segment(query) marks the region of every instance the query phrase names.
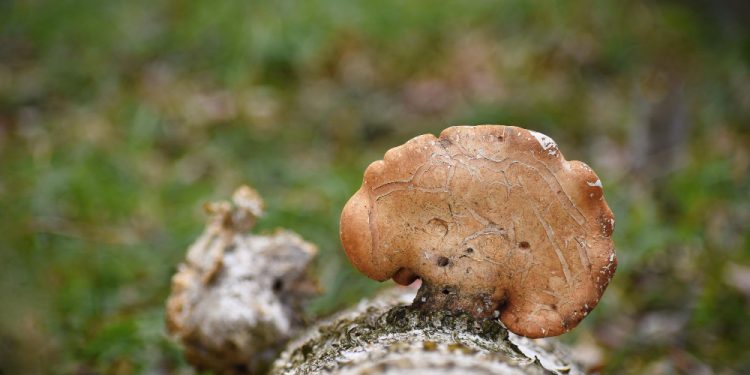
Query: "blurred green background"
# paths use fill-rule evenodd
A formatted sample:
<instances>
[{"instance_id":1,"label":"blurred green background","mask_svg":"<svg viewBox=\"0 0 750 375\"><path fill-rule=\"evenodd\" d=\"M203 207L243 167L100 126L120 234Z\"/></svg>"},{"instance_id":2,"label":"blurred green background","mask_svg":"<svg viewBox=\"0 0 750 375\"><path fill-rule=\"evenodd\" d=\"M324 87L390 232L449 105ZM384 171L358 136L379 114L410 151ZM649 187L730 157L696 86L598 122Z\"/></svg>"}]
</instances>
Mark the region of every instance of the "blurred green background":
<instances>
[{"instance_id":1,"label":"blurred green background","mask_svg":"<svg viewBox=\"0 0 750 375\"><path fill-rule=\"evenodd\" d=\"M192 374L163 328L164 303L173 271L203 227L202 202L228 197L236 186L249 182L264 195L269 210L259 230L289 227L321 247L317 268L326 292L310 306L310 314L323 315L344 307L382 287L351 270L338 243L338 215L345 201L358 188L365 166L408 138L458 124L515 124L546 133L557 141L567 158L586 161L598 172L617 220L615 236L621 266L600 305L577 330L563 338L590 368L610 373L750 373L750 5L739 0L709 1L342 1L329 0L246 2L57 0L53 1L0 1L0 374L52 373L71 374Z\"/></svg>"}]
</instances>

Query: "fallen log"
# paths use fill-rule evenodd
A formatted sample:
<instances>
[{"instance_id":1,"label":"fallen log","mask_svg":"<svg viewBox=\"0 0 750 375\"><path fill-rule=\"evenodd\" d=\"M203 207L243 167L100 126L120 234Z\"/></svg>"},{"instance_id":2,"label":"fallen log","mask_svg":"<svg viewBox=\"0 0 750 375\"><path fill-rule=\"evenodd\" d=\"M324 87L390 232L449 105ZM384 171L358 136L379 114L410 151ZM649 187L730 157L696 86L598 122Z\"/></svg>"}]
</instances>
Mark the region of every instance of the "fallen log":
<instances>
[{"instance_id":1,"label":"fallen log","mask_svg":"<svg viewBox=\"0 0 750 375\"><path fill-rule=\"evenodd\" d=\"M424 374L583 374L582 370L570 358L566 350L552 339L529 339L510 333L498 320L473 318L470 314L447 311L429 312L409 305L415 296L414 289L399 288L388 291L369 301L363 301L353 308L315 325L289 344L271 369L271 374Z\"/></svg>"}]
</instances>

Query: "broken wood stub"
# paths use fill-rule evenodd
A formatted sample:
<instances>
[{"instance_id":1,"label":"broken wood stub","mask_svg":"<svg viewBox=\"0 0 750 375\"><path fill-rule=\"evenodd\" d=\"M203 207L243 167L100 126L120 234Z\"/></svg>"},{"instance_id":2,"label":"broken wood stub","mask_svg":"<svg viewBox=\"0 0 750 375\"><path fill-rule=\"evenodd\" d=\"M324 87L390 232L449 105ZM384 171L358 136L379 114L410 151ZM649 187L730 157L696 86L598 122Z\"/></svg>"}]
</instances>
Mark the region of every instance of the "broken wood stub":
<instances>
[{"instance_id":1,"label":"broken wood stub","mask_svg":"<svg viewBox=\"0 0 750 375\"><path fill-rule=\"evenodd\" d=\"M291 231L279 230L269 235L246 234L262 213L263 204L257 192L245 186L237 190L232 201L207 204L206 208L211 216L205 231L190 248L186 258L172 279L172 292L167 301L167 326L170 333L177 338L184 348L187 360L198 369L224 374L253 374L264 373L286 343L304 324L302 304L317 292L317 286L308 269L317 251L316 247Z\"/></svg>"}]
</instances>

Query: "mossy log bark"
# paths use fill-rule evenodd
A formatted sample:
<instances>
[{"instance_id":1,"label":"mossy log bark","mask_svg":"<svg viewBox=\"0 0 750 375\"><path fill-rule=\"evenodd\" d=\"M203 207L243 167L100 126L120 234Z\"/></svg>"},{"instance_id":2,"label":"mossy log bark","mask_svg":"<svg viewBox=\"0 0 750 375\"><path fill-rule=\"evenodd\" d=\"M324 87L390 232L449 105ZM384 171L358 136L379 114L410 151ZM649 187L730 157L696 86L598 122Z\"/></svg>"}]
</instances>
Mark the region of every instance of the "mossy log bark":
<instances>
[{"instance_id":1,"label":"mossy log bark","mask_svg":"<svg viewBox=\"0 0 750 375\"><path fill-rule=\"evenodd\" d=\"M510 333L495 319L478 320L468 315L445 312L425 312L409 305L414 297L414 290L400 288L389 291L370 301L364 301L356 307L317 324L289 345L272 367L271 374L423 374L582 374L581 369L571 361L569 355L552 340L531 340Z\"/></svg>"}]
</instances>

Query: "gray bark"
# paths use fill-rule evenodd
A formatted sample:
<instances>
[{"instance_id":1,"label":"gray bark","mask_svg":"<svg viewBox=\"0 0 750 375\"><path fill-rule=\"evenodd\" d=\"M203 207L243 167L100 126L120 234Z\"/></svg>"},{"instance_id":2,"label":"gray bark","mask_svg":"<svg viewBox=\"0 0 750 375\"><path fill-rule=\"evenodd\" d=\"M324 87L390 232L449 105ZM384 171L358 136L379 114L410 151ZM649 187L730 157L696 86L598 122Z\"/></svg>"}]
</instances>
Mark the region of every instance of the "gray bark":
<instances>
[{"instance_id":1,"label":"gray bark","mask_svg":"<svg viewBox=\"0 0 750 375\"><path fill-rule=\"evenodd\" d=\"M532 340L509 333L497 319L478 320L466 314L447 312L425 312L409 305L414 297L414 290L399 288L387 292L371 301L363 301L357 306L311 327L298 339L290 343L271 369L272 374L403 374L547 374L582 374L582 370L570 360L568 353L551 339Z\"/></svg>"}]
</instances>

